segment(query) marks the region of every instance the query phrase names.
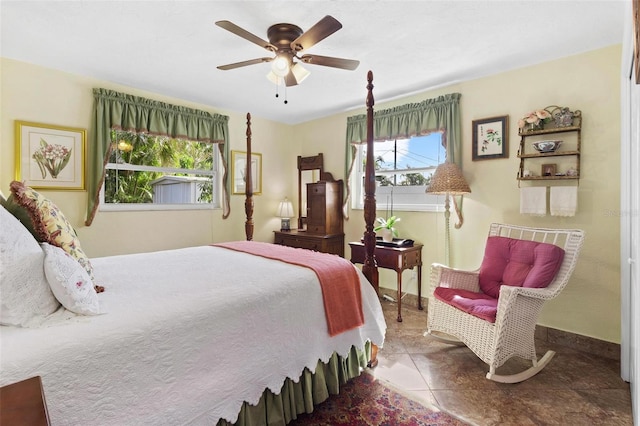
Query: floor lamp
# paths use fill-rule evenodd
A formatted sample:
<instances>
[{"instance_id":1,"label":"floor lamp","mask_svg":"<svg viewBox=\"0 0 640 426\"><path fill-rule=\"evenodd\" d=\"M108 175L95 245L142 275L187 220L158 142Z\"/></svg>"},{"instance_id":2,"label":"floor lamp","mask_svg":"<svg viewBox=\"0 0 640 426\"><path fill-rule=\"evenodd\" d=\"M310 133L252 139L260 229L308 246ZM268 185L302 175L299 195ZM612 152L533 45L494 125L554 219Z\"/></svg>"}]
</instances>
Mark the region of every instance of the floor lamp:
<instances>
[{"instance_id":1,"label":"floor lamp","mask_svg":"<svg viewBox=\"0 0 640 426\"><path fill-rule=\"evenodd\" d=\"M470 188L458 166L453 163L442 163L436 169L426 190L426 193L437 194L445 194L445 256L447 264L450 265L450 196L467 194L471 193ZM454 225L457 230L463 225L463 218L461 210L454 199L453 201L454 207L460 221Z\"/></svg>"}]
</instances>

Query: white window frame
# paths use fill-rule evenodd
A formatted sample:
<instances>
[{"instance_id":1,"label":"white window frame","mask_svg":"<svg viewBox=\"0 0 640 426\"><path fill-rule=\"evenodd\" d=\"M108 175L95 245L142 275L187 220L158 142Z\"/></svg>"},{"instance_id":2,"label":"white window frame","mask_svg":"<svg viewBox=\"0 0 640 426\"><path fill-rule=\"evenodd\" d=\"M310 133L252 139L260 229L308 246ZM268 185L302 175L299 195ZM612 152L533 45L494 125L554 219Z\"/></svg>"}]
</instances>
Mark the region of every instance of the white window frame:
<instances>
[{"instance_id":1,"label":"white window frame","mask_svg":"<svg viewBox=\"0 0 640 426\"><path fill-rule=\"evenodd\" d=\"M379 212L386 210L390 216L391 212L400 211L444 212L444 207L445 195L426 194L427 185L417 186L386 186L376 185L376 207ZM364 180L365 172L364 168L365 160L364 148L366 148L366 144L359 144L357 148L353 175L351 183L352 196L351 203L352 209L357 210L364 210ZM409 173L429 171L435 171L436 166L431 167L404 169L397 169L393 171L376 171L376 175L393 175L405 171Z\"/></svg>"},{"instance_id":2,"label":"white window frame","mask_svg":"<svg viewBox=\"0 0 640 426\"><path fill-rule=\"evenodd\" d=\"M212 170L158 167L139 165L134 165L126 163L107 163L104 169L114 170L149 171L168 173L184 173L192 175L200 175L211 176L215 195L211 203L183 203L179 204L157 203L105 203L105 182L103 181L100 191L100 200L99 211L157 211L180 210L212 210L221 208L221 199L223 190L220 178L219 170L221 169L219 149L214 145L212 148L214 157Z\"/></svg>"}]
</instances>

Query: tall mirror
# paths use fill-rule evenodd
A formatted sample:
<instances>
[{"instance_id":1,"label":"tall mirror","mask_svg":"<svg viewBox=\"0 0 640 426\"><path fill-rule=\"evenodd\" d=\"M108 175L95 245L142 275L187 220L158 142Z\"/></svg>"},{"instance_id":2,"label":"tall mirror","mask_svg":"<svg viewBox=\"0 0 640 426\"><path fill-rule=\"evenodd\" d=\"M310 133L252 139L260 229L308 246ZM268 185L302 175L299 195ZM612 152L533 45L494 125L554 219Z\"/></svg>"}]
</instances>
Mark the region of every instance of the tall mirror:
<instances>
[{"instance_id":1,"label":"tall mirror","mask_svg":"<svg viewBox=\"0 0 640 426\"><path fill-rule=\"evenodd\" d=\"M298 176L298 229L305 229L307 221L307 196L306 191L308 183L313 183L323 179L324 172L323 165L323 153L317 154L319 155L307 157L297 156Z\"/></svg>"}]
</instances>

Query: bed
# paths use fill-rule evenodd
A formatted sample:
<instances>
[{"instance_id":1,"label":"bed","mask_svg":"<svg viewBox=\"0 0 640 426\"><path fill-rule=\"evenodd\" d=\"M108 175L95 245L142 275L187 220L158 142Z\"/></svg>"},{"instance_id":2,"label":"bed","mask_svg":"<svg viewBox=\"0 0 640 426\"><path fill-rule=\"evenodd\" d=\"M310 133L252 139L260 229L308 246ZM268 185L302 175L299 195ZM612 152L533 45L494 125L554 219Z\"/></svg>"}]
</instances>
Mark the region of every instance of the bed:
<instances>
[{"instance_id":1,"label":"bed","mask_svg":"<svg viewBox=\"0 0 640 426\"><path fill-rule=\"evenodd\" d=\"M339 390L340 385L376 363L377 349L383 344L386 326L377 294L377 271L374 258L375 236L373 229L375 206L373 170L367 167L364 240L368 251L362 271L349 264L355 273L363 324L348 323L332 328L325 290L319 283L319 273L294 262L273 260L264 254L264 243L253 243L253 203L251 185L247 185L245 232L248 241L91 259L92 282L98 282L107 289L98 296L97 315L75 315L63 307L31 327L0 326L0 386L40 375L52 425L98 424L102 425L183 424L207 425L244 424L285 424ZM2 207L2 245L6 249L6 230L15 225ZM368 75L367 115L372 123L372 76ZM247 115L247 156L251 153L250 115ZM8 303L5 283L13 271L5 272L2 297L3 306ZM2 252L4 266L10 261L15 249ZM33 246L24 236L11 244ZM261 253L246 252L246 242ZM46 243L42 244L45 254L52 250ZM314 254L344 260L334 255ZM301 251L282 246L282 250ZM247 183L252 180L247 169Z\"/></svg>"}]
</instances>

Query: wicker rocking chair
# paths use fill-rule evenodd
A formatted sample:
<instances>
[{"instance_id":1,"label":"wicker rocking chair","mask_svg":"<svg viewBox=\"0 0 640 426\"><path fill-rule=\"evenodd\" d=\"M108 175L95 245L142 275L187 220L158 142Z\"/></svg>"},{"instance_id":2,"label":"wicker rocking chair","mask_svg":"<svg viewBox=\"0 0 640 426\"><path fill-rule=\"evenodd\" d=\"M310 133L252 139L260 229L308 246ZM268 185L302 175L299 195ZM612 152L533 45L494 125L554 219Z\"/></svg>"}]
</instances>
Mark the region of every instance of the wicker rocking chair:
<instances>
[{"instance_id":1,"label":"wicker rocking chair","mask_svg":"<svg viewBox=\"0 0 640 426\"><path fill-rule=\"evenodd\" d=\"M576 264L584 239L584 234L582 230L533 228L493 223L490 228L483 264L477 271L466 271L450 268L440 264L433 264L431 270L431 284L428 309L428 335L442 342L467 346L483 361L489 365L488 379L504 383L517 383L525 380L540 372L549 362L556 352L549 351L538 361L534 341L534 333L538 317L545 301L555 298L567 284ZM533 366L522 372L511 375L496 375L496 370L514 355L533 362Z\"/></svg>"}]
</instances>

